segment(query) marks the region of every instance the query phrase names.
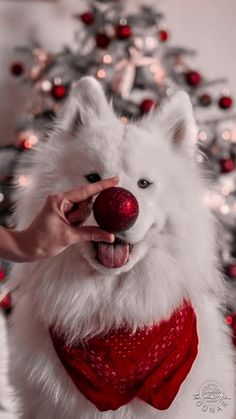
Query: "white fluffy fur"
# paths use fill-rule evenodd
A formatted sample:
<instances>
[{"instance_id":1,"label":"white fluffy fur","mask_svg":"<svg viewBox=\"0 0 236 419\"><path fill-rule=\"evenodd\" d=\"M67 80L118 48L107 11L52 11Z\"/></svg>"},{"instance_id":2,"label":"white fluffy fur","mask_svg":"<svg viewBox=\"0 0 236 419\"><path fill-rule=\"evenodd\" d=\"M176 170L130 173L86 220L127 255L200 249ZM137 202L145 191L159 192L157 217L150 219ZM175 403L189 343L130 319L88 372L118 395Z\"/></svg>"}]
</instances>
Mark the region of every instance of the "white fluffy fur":
<instances>
[{"instance_id":1,"label":"white fluffy fur","mask_svg":"<svg viewBox=\"0 0 236 419\"><path fill-rule=\"evenodd\" d=\"M8 361L7 338L7 333L6 320L2 312L0 312L0 419L13 419L17 418L17 413L16 400L14 400L14 395L12 387L9 385L8 374Z\"/></svg>"},{"instance_id":2,"label":"white fluffy fur","mask_svg":"<svg viewBox=\"0 0 236 419\"><path fill-rule=\"evenodd\" d=\"M19 230L28 225L49 193L63 191L86 183L84 176L90 173L99 173L102 178L118 175L120 179L119 185L129 190L137 197L140 207L140 214L136 223L125 235L126 240L134 245L129 262L121 268L107 269L96 261L91 243L75 245L52 259L36 263L16 264L11 273L12 288L18 288L14 293L15 307L10 334L11 362L10 376L21 406L19 419L149 419L153 418L178 419L189 418L196 419L213 417L194 404L193 394L198 393L204 382L213 381L219 383L229 400L228 405L217 417L227 419L234 419L234 399L235 377L233 348L220 311L220 306L224 293L223 281L217 265L214 221L203 200L204 184L194 157L194 144L196 140L196 129L189 97L183 92L177 92L165 105L161 111L155 111L138 123L123 125L115 115L100 86L94 79L86 77L76 85L59 118L49 141L40 144L36 153L32 153L32 166L24 172L30 178L29 186L19 192L16 212ZM55 353L48 332L49 325L53 324L66 335L69 342L79 338L95 335L127 321L133 329L167 318L185 297L190 298L196 310L200 344L197 358L171 407L165 411L158 411L138 399L114 412L101 413L78 392ZM140 178L146 178L154 182L148 189L139 189L137 183ZM87 222L96 224L91 214Z\"/></svg>"}]
</instances>

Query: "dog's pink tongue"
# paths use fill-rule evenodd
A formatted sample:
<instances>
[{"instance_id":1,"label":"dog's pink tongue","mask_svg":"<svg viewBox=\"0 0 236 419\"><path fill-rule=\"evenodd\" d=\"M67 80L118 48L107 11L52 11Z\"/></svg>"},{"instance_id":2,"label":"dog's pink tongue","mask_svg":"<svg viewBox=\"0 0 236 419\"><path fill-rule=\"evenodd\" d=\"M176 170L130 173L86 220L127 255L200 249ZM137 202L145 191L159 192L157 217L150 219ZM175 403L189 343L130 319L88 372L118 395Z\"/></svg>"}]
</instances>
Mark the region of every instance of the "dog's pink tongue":
<instances>
[{"instance_id":1,"label":"dog's pink tongue","mask_svg":"<svg viewBox=\"0 0 236 419\"><path fill-rule=\"evenodd\" d=\"M118 268L122 266L127 263L129 256L129 245L127 244L117 244L115 245L111 244L107 244L99 242L98 249L98 253L99 261L105 266L109 268Z\"/></svg>"}]
</instances>

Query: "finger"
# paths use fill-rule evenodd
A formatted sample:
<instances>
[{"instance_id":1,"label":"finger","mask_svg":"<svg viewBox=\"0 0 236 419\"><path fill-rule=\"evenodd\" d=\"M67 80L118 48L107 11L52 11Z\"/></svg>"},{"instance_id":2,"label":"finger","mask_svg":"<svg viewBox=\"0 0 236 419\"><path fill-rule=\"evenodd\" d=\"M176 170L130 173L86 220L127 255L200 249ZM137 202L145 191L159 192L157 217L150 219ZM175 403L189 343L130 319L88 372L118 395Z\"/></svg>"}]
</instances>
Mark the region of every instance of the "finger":
<instances>
[{"instance_id":1,"label":"finger","mask_svg":"<svg viewBox=\"0 0 236 419\"><path fill-rule=\"evenodd\" d=\"M86 208L87 209L91 211L92 207L92 197L91 197L87 199L87 200L75 203L70 202L70 201L63 199L62 203L61 201L60 209L63 214L68 218L68 216L73 217L73 214L78 212L82 210L83 212Z\"/></svg>"},{"instance_id":2,"label":"finger","mask_svg":"<svg viewBox=\"0 0 236 419\"><path fill-rule=\"evenodd\" d=\"M97 227L89 226L85 226L87 227L81 227L76 231L79 233L81 240L86 241L95 241L97 242L102 241L110 243L114 242L115 238L114 234L104 231Z\"/></svg>"},{"instance_id":3,"label":"finger","mask_svg":"<svg viewBox=\"0 0 236 419\"><path fill-rule=\"evenodd\" d=\"M72 210L73 206L73 203L67 200L63 200L61 204L61 210L64 214L68 213Z\"/></svg>"},{"instance_id":4,"label":"finger","mask_svg":"<svg viewBox=\"0 0 236 419\"><path fill-rule=\"evenodd\" d=\"M92 203L89 198L89 200L83 201L77 204L74 204L72 210L67 214L66 215L67 219L72 223L82 223L88 218L91 213L92 209Z\"/></svg>"},{"instance_id":5,"label":"finger","mask_svg":"<svg viewBox=\"0 0 236 419\"><path fill-rule=\"evenodd\" d=\"M118 177L115 177L111 178L105 179L95 183L83 186L77 189L72 189L68 191L63 194L65 199L73 203L83 201L94 195L95 195L107 188L115 186L119 181Z\"/></svg>"}]
</instances>

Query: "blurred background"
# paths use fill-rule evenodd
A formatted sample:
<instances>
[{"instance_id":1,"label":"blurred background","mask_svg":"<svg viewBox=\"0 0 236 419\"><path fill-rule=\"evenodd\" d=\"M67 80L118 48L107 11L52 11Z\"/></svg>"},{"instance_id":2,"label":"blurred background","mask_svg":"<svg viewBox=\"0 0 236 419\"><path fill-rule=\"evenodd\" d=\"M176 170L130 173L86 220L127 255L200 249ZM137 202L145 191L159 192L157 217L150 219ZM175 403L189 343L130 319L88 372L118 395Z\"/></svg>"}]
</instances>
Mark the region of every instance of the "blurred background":
<instances>
[{"instance_id":1,"label":"blurred background","mask_svg":"<svg viewBox=\"0 0 236 419\"><path fill-rule=\"evenodd\" d=\"M15 187L27 187L27 179L23 173L18 179L14 178L14 170L21 155L36 147L41 136L45 142L51 126L52 122L67 96L72 82L85 75L91 74L101 81L108 95L113 97L115 109L119 110L123 124L131 118L137 119L154 108L158 108L164 100L176 90L183 89L190 94L199 128L198 139L198 163L207 166L211 174L206 200L220 221L219 235L220 241L219 258L226 280L231 286L233 299L225 306L225 321L236 329L236 206L236 111L235 107L236 87L235 69L236 63L236 29L235 24L236 0L125 0L99 0L95 1L67 0L0 0L0 86L1 90L0 113L0 224L9 227L14 226L12 212ZM0 281L4 285L10 265L3 259L0 263ZM10 312L10 296L4 295L0 301L6 313Z\"/></svg>"},{"instance_id":2,"label":"blurred background","mask_svg":"<svg viewBox=\"0 0 236 419\"><path fill-rule=\"evenodd\" d=\"M14 80L9 72L9 62L17 60L14 48L18 45L28 45L30 38L35 37L46 48L53 51L59 51L63 45L72 43L74 39L74 33L78 28L78 22L71 18L73 14L87 10L88 1L73 0L0 0L0 26L1 30L0 45L0 85L1 91L0 114L0 145L13 141L15 118L23 112L26 91L19 82ZM236 38L235 20L236 12L236 2L232 0L225 1L221 0L156 0L152 1L128 0L123 3L125 8L135 8L140 4L155 4L165 15L165 23L171 33L171 43L191 48L196 49L197 55L194 60L194 65L211 78L226 77L229 82L230 90L235 96L236 90L236 79L235 74L236 56L235 52Z\"/></svg>"}]
</instances>

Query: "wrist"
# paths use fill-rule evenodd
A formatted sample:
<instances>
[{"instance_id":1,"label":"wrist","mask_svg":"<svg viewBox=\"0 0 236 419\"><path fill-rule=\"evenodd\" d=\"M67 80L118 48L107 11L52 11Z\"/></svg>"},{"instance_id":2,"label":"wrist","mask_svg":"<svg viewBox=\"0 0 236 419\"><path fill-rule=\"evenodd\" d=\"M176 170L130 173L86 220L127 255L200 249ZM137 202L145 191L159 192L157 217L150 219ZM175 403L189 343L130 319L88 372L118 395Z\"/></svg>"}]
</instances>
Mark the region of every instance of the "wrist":
<instances>
[{"instance_id":1,"label":"wrist","mask_svg":"<svg viewBox=\"0 0 236 419\"><path fill-rule=\"evenodd\" d=\"M28 231L27 229L19 231L17 230L11 230L9 231L11 235L15 245L14 247L15 251L15 256L13 261L18 262L32 262L36 260L37 260L37 247L32 241L32 236L29 241Z\"/></svg>"}]
</instances>

